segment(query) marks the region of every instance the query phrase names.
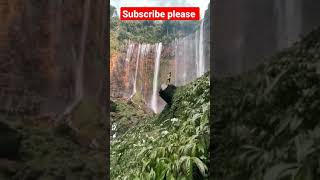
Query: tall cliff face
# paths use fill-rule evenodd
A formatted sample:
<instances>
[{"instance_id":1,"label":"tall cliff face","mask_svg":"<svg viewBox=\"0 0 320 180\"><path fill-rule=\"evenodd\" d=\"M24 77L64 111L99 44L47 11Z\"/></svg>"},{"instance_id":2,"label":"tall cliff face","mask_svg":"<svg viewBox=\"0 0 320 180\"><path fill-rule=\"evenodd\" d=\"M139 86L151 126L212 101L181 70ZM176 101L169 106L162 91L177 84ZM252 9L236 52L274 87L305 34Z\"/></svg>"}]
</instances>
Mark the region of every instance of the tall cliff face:
<instances>
[{"instance_id":1,"label":"tall cliff face","mask_svg":"<svg viewBox=\"0 0 320 180\"><path fill-rule=\"evenodd\" d=\"M116 98L124 98L128 99L138 93L143 97L145 104L151 106L152 93L153 87L153 80L155 69L156 48L156 44L149 44L127 41L119 53L113 55L110 62L111 88L111 97ZM173 71L174 64L173 57L174 47L172 47L172 44L165 44L161 50L161 57L159 75L159 82L164 83L166 79L165 79L168 73ZM159 103L164 105L163 101L159 99Z\"/></svg>"},{"instance_id":2,"label":"tall cliff face","mask_svg":"<svg viewBox=\"0 0 320 180\"><path fill-rule=\"evenodd\" d=\"M0 142L0 179L106 179L108 169L105 167L106 139L109 133L105 131L106 122L103 109L106 105L107 100L105 95L107 90L103 86L104 73L108 71L103 59L105 34L103 25L106 20L108 13L106 1L100 0L0 0L0 116L1 135Z\"/></svg>"},{"instance_id":3,"label":"tall cliff face","mask_svg":"<svg viewBox=\"0 0 320 180\"><path fill-rule=\"evenodd\" d=\"M84 96L97 99L97 93L102 88L103 68L102 64L103 32L103 23L104 9L103 0L92 1L90 7L86 10L86 0L77 1L73 0L66 1L60 0L53 1L43 0L35 2L31 1L13 0L0 0L0 67L2 72L0 76L1 86L0 98L2 103L0 109L7 111L35 113L45 113L49 112L60 113L69 105L74 98L76 76L75 73L81 55L84 60L82 77ZM84 47L85 51L81 50L81 42L83 35L85 11L89 12L89 18L87 32L84 41Z\"/></svg>"},{"instance_id":4,"label":"tall cliff face","mask_svg":"<svg viewBox=\"0 0 320 180\"><path fill-rule=\"evenodd\" d=\"M116 98L122 98L129 99L133 97L136 93L140 94L147 106L151 107L155 90L157 96L161 85L167 83L169 74L171 73L170 83L174 84L177 86L183 86L201 76L209 70L210 64L210 12L207 10L205 17L201 22L199 26L194 33L192 33L185 37L175 39L169 43L161 44L159 70L157 78L155 80L155 76L157 68L156 64L158 49L160 43L154 44L139 43L128 40L121 45L120 51L111 55L110 65L111 83L111 97ZM159 112L165 106L165 102L160 97L155 100L157 103L157 107L154 111Z\"/></svg>"},{"instance_id":5,"label":"tall cliff face","mask_svg":"<svg viewBox=\"0 0 320 180\"><path fill-rule=\"evenodd\" d=\"M214 46L214 74L217 76L222 76L238 74L252 69L264 62L264 58L273 54L277 51L288 47L300 39L301 36L306 34L316 27L320 25L320 22L316 20L320 17L320 2L315 0L263 0L259 1L249 0L241 0L236 2L228 0L220 1L216 1L213 14L214 22L213 34Z\"/></svg>"}]
</instances>

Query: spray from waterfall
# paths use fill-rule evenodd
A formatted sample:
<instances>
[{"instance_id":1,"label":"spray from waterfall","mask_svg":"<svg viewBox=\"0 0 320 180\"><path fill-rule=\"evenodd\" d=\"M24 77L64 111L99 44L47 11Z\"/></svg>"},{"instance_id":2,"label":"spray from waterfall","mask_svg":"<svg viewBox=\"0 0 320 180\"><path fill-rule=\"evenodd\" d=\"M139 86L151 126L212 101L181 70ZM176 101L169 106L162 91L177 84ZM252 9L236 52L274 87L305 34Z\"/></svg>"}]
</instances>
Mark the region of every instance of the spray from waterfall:
<instances>
[{"instance_id":1,"label":"spray from waterfall","mask_svg":"<svg viewBox=\"0 0 320 180\"><path fill-rule=\"evenodd\" d=\"M129 41L128 45L129 43L126 55L126 60L125 58L126 62L129 62L131 59L131 57L133 53L134 43L130 43L130 41Z\"/></svg>"},{"instance_id":2,"label":"spray from waterfall","mask_svg":"<svg viewBox=\"0 0 320 180\"><path fill-rule=\"evenodd\" d=\"M133 52L134 47L134 43L130 43L130 40L128 43L128 48L126 53L125 64L125 70L124 79L126 83L125 84L125 89L128 90L129 90L129 86L130 82L129 80L130 74L130 63Z\"/></svg>"},{"instance_id":3,"label":"spray from waterfall","mask_svg":"<svg viewBox=\"0 0 320 180\"><path fill-rule=\"evenodd\" d=\"M187 58L189 58L188 55L190 54L184 53L183 54L182 63L181 63L183 72L182 77L183 75L183 84L186 84L187 80ZM188 42L189 44L187 37L185 41L183 41L183 49L188 49Z\"/></svg>"},{"instance_id":4,"label":"spray from waterfall","mask_svg":"<svg viewBox=\"0 0 320 180\"><path fill-rule=\"evenodd\" d=\"M152 110L156 113L158 113L158 94L157 96L158 88L158 82L159 74L160 60L162 47L162 43L158 43L157 45L156 43L156 53L155 64L154 73L153 84L153 88L151 102L151 106Z\"/></svg>"},{"instance_id":5,"label":"spray from waterfall","mask_svg":"<svg viewBox=\"0 0 320 180\"><path fill-rule=\"evenodd\" d=\"M141 44L139 44L138 47L138 52L136 62L136 66L134 79L133 86L133 91L130 97L131 98L133 97L137 90L136 83L137 85L137 80L139 65L141 50Z\"/></svg>"},{"instance_id":6,"label":"spray from waterfall","mask_svg":"<svg viewBox=\"0 0 320 180\"><path fill-rule=\"evenodd\" d=\"M199 29L195 32L184 37L176 40L173 43L175 49L174 54L175 52L175 80L174 82L176 86L184 85L201 76L208 70L209 59L206 56L205 49L207 49L205 42L205 25L204 20L202 20Z\"/></svg>"},{"instance_id":7,"label":"spray from waterfall","mask_svg":"<svg viewBox=\"0 0 320 180\"><path fill-rule=\"evenodd\" d=\"M175 70L175 76L174 80L175 80L174 84L177 85L178 85L179 81L178 80L179 75L178 77L178 61L177 63L178 50L177 52L178 46L177 48L178 44L178 39L175 39L173 46L174 46L175 60L174 58L175 66L174 64Z\"/></svg>"},{"instance_id":8,"label":"spray from waterfall","mask_svg":"<svg viewBox=\"0 0 320 180\"><path fill-rule=\"evenodd\" d=\"M194 40L195 44L195 49L196 53L195 51L195 56L196 68L197 72L196 73L198 78L200 76L199 69L199 31L198 29L195 33L195 42Z\"/></svg>"},{"instance_id":9,"label":"spray from waterfall","mask_svg":"<svg viewBox=\"0 0 320 180\"><path fill-rule=\"evenodd\" d=\"M204 20L201 21L200 31L200 35L199 39L200 37L199 44L199 56L198 69L197 73L198 77L202 76L205 72L205 66L204 49L204 32L203 34L204 28Z\"/></svg>"}]
</instances>

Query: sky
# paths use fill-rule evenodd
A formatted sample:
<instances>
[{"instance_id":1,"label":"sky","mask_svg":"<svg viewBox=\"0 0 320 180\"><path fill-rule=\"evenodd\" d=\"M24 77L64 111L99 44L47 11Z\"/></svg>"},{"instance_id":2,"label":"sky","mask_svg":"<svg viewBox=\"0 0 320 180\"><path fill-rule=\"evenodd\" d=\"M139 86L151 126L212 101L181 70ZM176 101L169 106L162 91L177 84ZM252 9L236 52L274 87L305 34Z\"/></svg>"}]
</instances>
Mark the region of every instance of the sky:
<instances>
[{"instance_id":1,"label":"sky","mask_svg":"<svg viewBox=\"0 0 320 180\"><path fill-rule=\"evenodd\" d=\"M200 14L202 18L204 15L205 10L206 10L210 0L110 0L111 5L116 7L117 8L117 12L119 13L120 7L131 7L129 6L135 7L139 6L144 7L142 6L165 7L183 6L196 7L200 7Z\"/></svg>"}]
</instances>

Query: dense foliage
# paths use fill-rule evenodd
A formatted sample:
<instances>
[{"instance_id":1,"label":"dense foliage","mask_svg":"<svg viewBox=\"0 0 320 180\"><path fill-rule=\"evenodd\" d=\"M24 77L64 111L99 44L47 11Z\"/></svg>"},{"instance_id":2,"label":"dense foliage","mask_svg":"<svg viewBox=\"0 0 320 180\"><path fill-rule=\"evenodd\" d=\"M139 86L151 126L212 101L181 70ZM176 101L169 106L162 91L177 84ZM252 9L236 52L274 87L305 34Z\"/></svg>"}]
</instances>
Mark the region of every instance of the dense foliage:
<instances>
[{"instance_id":1,"label":"dense foliage","mask_svg":"<svg viewBox=\"0 0 320 180\"><path fill-rule=\"evenodd\" d=\"M21 145L18 150L17 154L13 159L7 160L1 156L0 163L0 179L11 180L31 179L35 180L39 179L43 180L58 179L66 179L75 180L82 179L86 180L91 179L101 179L105 178L104 151L95 151L82 146L74 142L70 136L66 136L56 132L44 122L41 124L34 125L34 121L20 117L0 116L0 122L7 123L21 134ZM13 138L11 136L7 136L8 140ZM10 144L6 144L6 147L10 147Z\"/></svg>"},{"instance_id":2,"label":"dense foliage","mask_svg":"<svg viewBox=\"0 0 320 180\"><path fill-rule=\"evenodd\" d=\"M233 180L309 180L320 179L320 124L319 120L320 114L320 28L310 34L299 43L273 57L271 62L259 67L256 71L237 77L216 80L213 85L215 100L213 104L214 116L212 126L213 131L211 137L214 142L213 147L212 177L216 179Z\"/></svg>"},{"instance_id":3,"label":"dense foliage","mask_svg":"<svg viewBox=\"0 0 320 180\"><path fill-rule=\"evenodd\" d=\"M145 119L149 119L153 118L154 114L149 110L145 106L143 99L139 93L136 93L134 97L129 101L121 99L115 99L111 101L111 111L110 113L112 130L111 128L111 136L120 136L125 133L132 127L136 126L140 121L144 121Z\"/></svg>"},{"instance_id":4,"label":"dense foliage","mask_svg":"<svg viewBox=\"0 0 320 180\"><path fill-rule=\"evenodd\" d=\"M124 134L112 141L111 146L111 179L156 179L160 180L165 179L208 179L208 170L209 124L209 89L210 83L209 78L209 74L206 75L183 87L179 87L173 98L173 102L171 106L166 106L162 113L154 118L141 120L138 124L130 129Z\"/></svg>"},{"instance_id":5,"label":"dense foliage","mask_svg":"<svg viewBox=\"0 0 320 180\"><path fill-rule=\"evenodd\" d=\"M161 42L165 43L170 42L176 38L183 37L193 32L199 28L199 21L120 21L118 16L114 16L114 13L110 14L111 18L110 27L111 27L110 38L111 50L112 52L118 50L120 47L120 42L122 42L129 39L136 42L153 43ZM115 11L114 7L110 6L110 13Z\"/></svg>"}]
</instances>

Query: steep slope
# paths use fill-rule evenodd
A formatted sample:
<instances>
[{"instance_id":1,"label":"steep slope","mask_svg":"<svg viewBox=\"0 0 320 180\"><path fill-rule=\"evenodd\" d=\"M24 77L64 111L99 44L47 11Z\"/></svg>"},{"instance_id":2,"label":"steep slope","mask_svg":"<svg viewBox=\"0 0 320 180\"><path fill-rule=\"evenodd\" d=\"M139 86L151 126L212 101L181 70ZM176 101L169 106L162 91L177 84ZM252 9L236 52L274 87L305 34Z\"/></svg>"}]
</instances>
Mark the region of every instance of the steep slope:
<instances>
[{"instance_id":1,"label":"steep slope","mask_svg":"<svg viewBox=\"0 0 320 180\"><path fill-rule=\"evenodd\" d=\"M190 178L207 179L209 134L209 94L209 72L206 75L185 86L178 88L174 96L172 106L167 105L163 111L158 116L140 121L136 126L131 128L124 134L113 141L111 147L111 177L114 179L167 179L178 178L192 179Z\"/></svg>"},{"instance_id":2,"label":"steep slope","mask_svg":"<svg viewBox=\"0 0 320 180\"><path fill-rule=\"evenodd\" d=\"M320 175L319 166L320 124L318 119L320 114L320 29L316 29L300 42L272 57L269 63L264 64L254 71L236 77L221 79L214 81L213 92L215 99L213 106L214 115L211 140L215 141L212 145L214 154L211 160L213 167L211 177L216 179L245 180L252 179L256 180L319 179Z\"/></svg>"},{"instance_id":3,"label":"steep slope","mask_svg":"<svg viewBox=\"0 0 320 180\"><path fill-rule=\"evenodd\" d=\"M111 120L111 128L112 126L111 133L111 139L113 139L118 136L120 136L127 132L130 129L134 127L142 121L143 121L144 123L145 119L150 119L154 117L154 113L144 104L143 98L142 98L137 95L135 95L132 100L117 99L113 99L111 102L111 110L110 114Z\"/></svg>"}]
</instances>

